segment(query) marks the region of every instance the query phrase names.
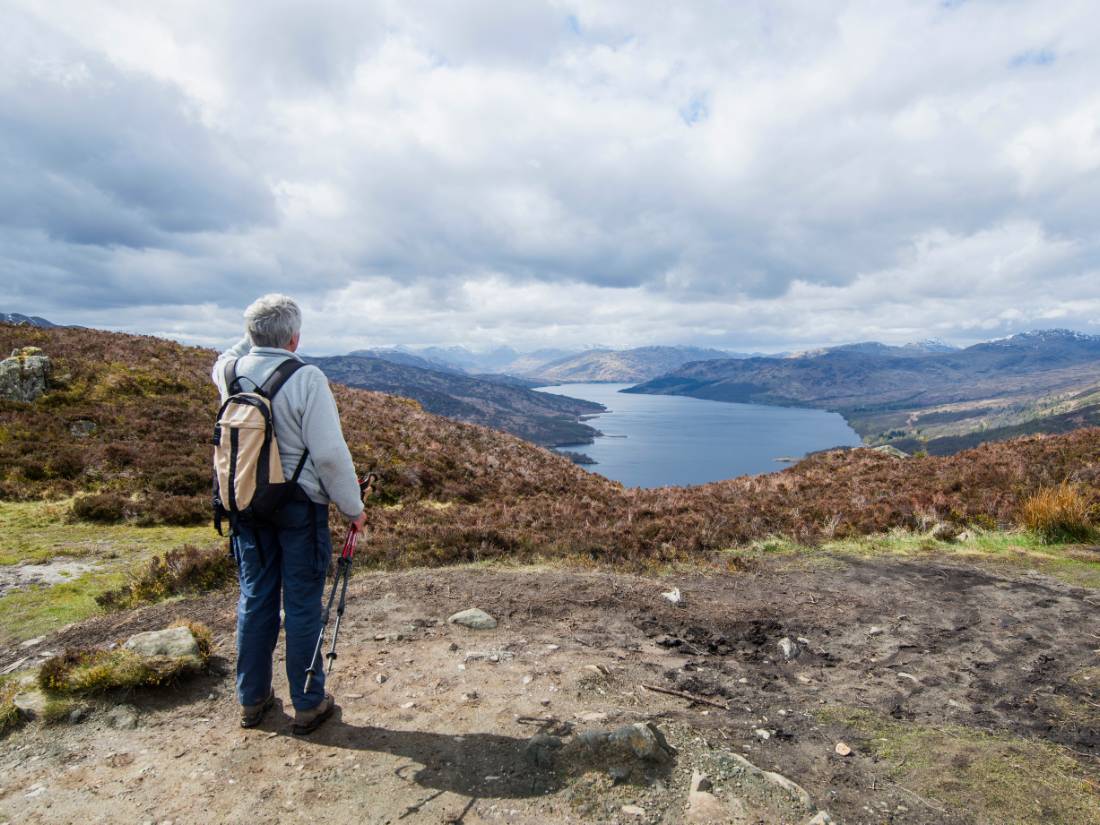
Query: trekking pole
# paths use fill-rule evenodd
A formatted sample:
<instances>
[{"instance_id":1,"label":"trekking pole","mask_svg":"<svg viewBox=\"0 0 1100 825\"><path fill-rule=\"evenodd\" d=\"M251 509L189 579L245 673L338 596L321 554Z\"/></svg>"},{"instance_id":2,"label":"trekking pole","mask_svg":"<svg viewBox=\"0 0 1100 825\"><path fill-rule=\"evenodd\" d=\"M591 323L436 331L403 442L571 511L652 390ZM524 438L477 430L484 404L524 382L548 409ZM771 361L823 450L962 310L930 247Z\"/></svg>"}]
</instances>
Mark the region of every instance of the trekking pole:
<instances>
[{"instance_id":1,"label":"trekking pole","mask_svg":"<svg viewBox=\"0 0 1100 825\"><path fill-rule=\"evenodd\" d=\"M327 602L322 615L322 625L310 664L306 671L304 691L308 692L316 673L316 666L324 645L324 638L337 590L340 589L340 598L337 604L336 621L329 651L326 657L330 669L337 656L336 647L340 626L346 605L346 596L351 567L359 534L358 528L352 523L349 528L340 556L337 562L337 568ZM377 477L372 471L359 485L361 494L368 495Z\"/></svg>"}]
</instances>

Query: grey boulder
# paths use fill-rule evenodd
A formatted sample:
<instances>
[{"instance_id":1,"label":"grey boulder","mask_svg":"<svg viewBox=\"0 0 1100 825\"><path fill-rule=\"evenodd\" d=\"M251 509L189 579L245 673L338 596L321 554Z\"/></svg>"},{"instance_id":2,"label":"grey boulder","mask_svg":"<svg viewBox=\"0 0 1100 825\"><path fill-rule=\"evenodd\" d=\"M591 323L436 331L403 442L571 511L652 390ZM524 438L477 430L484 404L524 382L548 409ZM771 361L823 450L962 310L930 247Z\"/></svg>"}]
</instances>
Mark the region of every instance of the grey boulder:
<instances>
[{"instance_id":1,"label":"grey boulder","mask_svg":"<svg viewBox=\"0 0 1100 825\"><path fill-rule=\"evenodd\" d=\"M497 620L484 611L478 608L472 608L455 613L448 618L449 623L456 624L477 630L492 629L497 628Z\"/></svg>"},{"instance_id":2,"label":"grey boulder","mask_svg":"<svg viewBox=\"0 0 1100 825\"><path fill-rule=\"evenodd\" d=\"M50 359L37 347L25 347L21 349L13 351L12 356L0 361L0 399L24 402L32 402L46 392L51 365Z\"/></svg>"}]
</instances>

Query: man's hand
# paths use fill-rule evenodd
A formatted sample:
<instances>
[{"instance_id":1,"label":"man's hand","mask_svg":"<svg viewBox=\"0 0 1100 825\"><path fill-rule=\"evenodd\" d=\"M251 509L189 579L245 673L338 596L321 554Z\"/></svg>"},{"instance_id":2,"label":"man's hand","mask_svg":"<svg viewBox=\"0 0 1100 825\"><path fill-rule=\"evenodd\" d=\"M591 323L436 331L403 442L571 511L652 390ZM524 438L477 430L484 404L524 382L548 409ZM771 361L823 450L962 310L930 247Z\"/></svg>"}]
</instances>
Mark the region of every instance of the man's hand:
<instances>
[{"instance_id":1,"label":"man's hand","mask_svg":"<svg viewBox=\"0 0 1100 825\"><path fill-rule=\"evenodd\" d=\"M357 518L350 522L355 529L362 533L365 529L367 518L366 510L364 509Z\"/></svg>"}]
</instances>

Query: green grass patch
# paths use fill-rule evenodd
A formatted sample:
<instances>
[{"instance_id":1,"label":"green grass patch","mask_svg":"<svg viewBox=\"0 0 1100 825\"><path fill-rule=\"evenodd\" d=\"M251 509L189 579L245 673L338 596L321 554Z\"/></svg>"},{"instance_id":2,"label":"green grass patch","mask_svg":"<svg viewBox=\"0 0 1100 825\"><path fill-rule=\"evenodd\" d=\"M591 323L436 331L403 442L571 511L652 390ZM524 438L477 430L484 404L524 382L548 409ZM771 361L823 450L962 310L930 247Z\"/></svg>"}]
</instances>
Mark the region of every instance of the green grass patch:
<instances>
[{"instance_id":1,"label":"green grass patch","mask_svg":"<svg viewBox=\"0 0 1100 825\"><path fill-rule=\"evenodd\" d=\"M797 566L804 559L811 559L814 565L827 564L838 557L851 556L868 558L886 556L909 558L952 558L999 567L1008 575L1022 568L1036 570L1076 586L1100 589L1100 552L1079 544L1051 544L1041 535L1028 531L983 530L970 527L959 541L950 542L937 539L929 533L920 533L899 529L882 534L826 542L812 547L787 538L775 537L728 550L726 554L746 560L780 559L784 564Z\"/></svg>"},{"instance_id":2,"label":"green grass patch","mask_svg":"<svg viewBox=\"0 0 1100 825\"><path fill-rule=\"evenodd\" d=\"M59 557L79 557L122 558L134 554L149 555L162 552L182 544L210 542L213 529L208 525L186 527L170 526L140 527L126 524L110 525L69 521L72 499L45 502L22 502L0 501L0 534L4 537L0 549L0 565L47 561Z\"/></svg>"},{"instance_id":3,"label":"green grass patch","mask_svg":"<svg viewBox=\"0 0 1100 825\"><path fill-rule=\"evenodd\" d=\"M831 707L818 712L819 721L839 729L838 733L861 752L870 754L886 762L889 779L950 811L969 814L977 825L1079 825L1100 822L1100 777L1088 773L1063 749L1045 741L1004 734L994 734L959 726L932 727L894 721L862 709Z\"/></svg>"},{"instance_id":4,"label":"green grass patch","mask_svg":"<svg viewBox=\"0 0 1100 825\"><path fill-rule=\"evenodd\" d=\"M211 544L214 534L209 526L190 527L115 525L93 524L67 521L72 501L68 500L20 502L0 501L0 565L14 565L22 562L43 563L58 558L79 558L97 564L95 569L60 583L13 589L0 598L0 644L9 645L43 634L103 611L96 598L106 592L125 588L133 578L129 572L145 569L152 559L182 545Z\"/></svg>"},{"instance_id":5,"label":"green grass patch","mask_svg":"<svg viewBox=\"0 0 1100 825\"><path fill-rule=\"evenodd\" d=\"M96 596L108 590L122 586L128 579L123 569L109 571L97 571L84 574L69 581L49 586L34 586L12 591L0 598L0 645L8 646L46 633L74 622L82 620L103 611L96 601Z\"/></svg>"}]
</instances>

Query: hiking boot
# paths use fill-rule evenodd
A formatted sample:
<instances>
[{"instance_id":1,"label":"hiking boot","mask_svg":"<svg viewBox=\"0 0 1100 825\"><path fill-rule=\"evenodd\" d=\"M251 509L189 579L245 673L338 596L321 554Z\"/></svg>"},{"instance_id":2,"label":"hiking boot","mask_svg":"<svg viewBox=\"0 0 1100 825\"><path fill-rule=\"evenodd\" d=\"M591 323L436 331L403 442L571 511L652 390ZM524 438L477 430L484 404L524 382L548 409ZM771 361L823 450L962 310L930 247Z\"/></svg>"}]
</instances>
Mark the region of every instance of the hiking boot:
<instances>
[{"instance_id":1,"label":"hiking boot","mask_svg":"<svg viewBox=\"0 0 1100 825\"><path fill-rule=\"evenodd\" d=\"M304 735L312 732L331 716L337 707L333 696L326 693L322 701L314 708L304 711L300 710L296 711L292 729L293 735Z\"/></svg>"},{"instance_id":2,"label":"hiking boot","mask_svg":"<svg viewBox=\"0 0 1100 825\"><path fill-rule=\"evenodd\" d=\"M241 706L240 725L243 728L250 728L255 727L261 723L269 710L273 707L275 700L273 689L262 703Z\"/></svg>"}]
</instances>

